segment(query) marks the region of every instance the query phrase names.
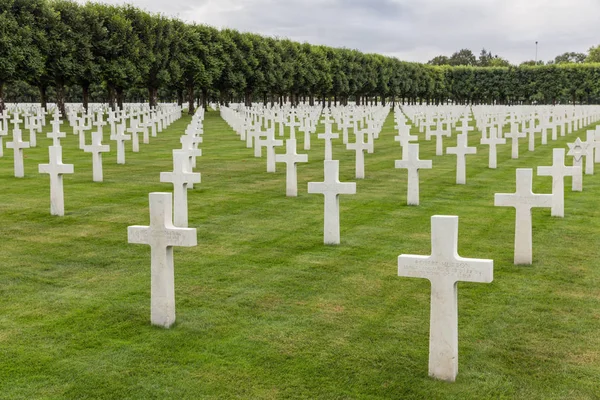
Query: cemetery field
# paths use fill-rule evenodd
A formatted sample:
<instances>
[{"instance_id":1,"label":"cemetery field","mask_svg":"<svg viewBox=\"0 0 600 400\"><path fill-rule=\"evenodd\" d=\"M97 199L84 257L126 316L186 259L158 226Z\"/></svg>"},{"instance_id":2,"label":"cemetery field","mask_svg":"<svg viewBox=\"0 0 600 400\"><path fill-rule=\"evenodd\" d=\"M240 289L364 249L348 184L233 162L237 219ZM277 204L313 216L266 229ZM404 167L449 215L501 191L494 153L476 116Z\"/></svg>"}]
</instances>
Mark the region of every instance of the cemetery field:
<instances>
[{"instance_id":1,"label":"cemetery field","mask_svg":"<svg viewBox=\"0 0 600 400\"><path fill-rule=\"evenodd\" d=\"M433 160L433 169L420 170L420 206L406 206L407 170L394 169L394 160L402 158L391 113L371 154L365 154L365 180L354 180L354 152L344 150L340 139L334 141L332 158L340 160L340 182L357 182L357 195L341 195L341 245L323 245L323 195L307 194L307 182L323 182L323 142L312 135L312 150L302 151L303 134L297 133L299 153L309 153L309 163L298 165L298 198L285 197L285 164L277 164L277 173L267 173L265 157L257 158L213 110L205 115L202 152L196 168L203 180L188 192L189 226L198 230L198 247L174 249L177 323L169 330L150 326L150 247L127 243L127 225L148 225L148 192L172 192L172 185L159 182L159 172L173 170L171 153L191 118L185 115L134 154L128 141L126 165L116 165L115 142L104 156L104 183L92 183L92 156L78 149L78 140L64 123L63 163L74 164L75 174L64 176L65 217L50 216L49 177L38 173L38 164L47 163L49 139L38 133L38 148L25 149L25 179L14 178L12 149L0 159L0 387L1 399L192 399L205 398L290 399L470 399L600 399L600 174L584 177L584 192L571 192L571 178L565 180L565 218L550 217L550 209L533 209L533 266L513 266L514 208L494 206L494 193L515 193L515 169L552 165L552 147L565 147L578 136L585 140L585 128L542 147L538 139L535 152L527 152L527 138L520 141L520 158L512 161L510 142L498 148L498 170L488 169L488 146L479 145L480 132L469 133L469 142L479 153L467 157L467 185L455 185L456 155L435 156L435 139L428 141L419 133L420 159ZM493 283L459 283L459 373L454 385L428 378L430 281L396 276L399 254L430 254L430 216L459 215L459 255L494 260ZM551 193L551 177L534 177L534 193ZM456 135L444 139L444 147L456 145Z\"/></svg>"}]
</instances>

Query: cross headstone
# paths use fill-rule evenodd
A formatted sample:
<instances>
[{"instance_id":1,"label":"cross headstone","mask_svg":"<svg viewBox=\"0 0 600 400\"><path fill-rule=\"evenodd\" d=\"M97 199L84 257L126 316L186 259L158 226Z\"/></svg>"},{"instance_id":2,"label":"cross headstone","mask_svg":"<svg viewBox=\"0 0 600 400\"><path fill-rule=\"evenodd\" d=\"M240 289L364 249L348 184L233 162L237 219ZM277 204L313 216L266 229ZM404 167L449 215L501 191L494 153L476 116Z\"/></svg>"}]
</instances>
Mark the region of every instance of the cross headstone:
<instances>
[{"instance_id":1,"label":"cross headstone","mask_svg":"<svg viewBox=\"0 0 600 400\"><path fill-rule=\"evenodd\" d=\"M426 133L426 140L431 140L431 136L436 136L436 155L440 156L443 155L443 136L450 136L450 132L446 130L442 129L442 125L441 120L439 120L437 126L436 130L428 130Z\"/></svg>"},{"instance_id":2,"label":"cross headstone","mask_svg":"<svg viewBox=\"0 0 600 400\"><path fill-rule=\"evenodd\" d=\"M176 226L183 227L188 227L188 214L187 185L201 182L201 174L192 172L189 168L188 153L180 150L173 150L173 172L160 172L160 182L167 183L172 183L174 188L174 222Z\"/></svg>"},{"instance_id":3,"label":"cross headstone","mask_svg":"<svg viewBox=\"0 0 600 400\"><path fill-rule=\"evenodd\" d=\"M332 160L332 142L331 144L332 139L337 139L340 137L336 132L335 135L332 131L332 124L325 122L325 133L321 134L318 134L318 138L325 140L325 160Z\"/></svg>"},{"instance_id":4,"label":"cross headstone","mask_svg":"<svg viewBox=\"0 0 600 400\"><path fill-rule=\"evenodd\" d=\"M127 132L131 134L132 146L132 151L135 152L139 152L139 133L143 132L143 130L138 124L138 119L134 118L132 118L130 122L130 126L127 130Z\"/></svg>"},{"instance_id":5,"label":"cross headstone","mask_svg":"<svg viewBox=\"0 0 600 400\"><path fill-rule=\"evenodd\" d=\"M350 143L346 145L347 149L355 151L355 179L364 179L365 174L364 169L364 150L368 150L372 148L372 143L364 142L364 134L362 131L358 131L355 135L356 139L356 143Z\"/></svg>"},{"instance_id":6,"label":"cross headstone","mask_svg":"<svg viewBox=\"0 0 600 400\"><path fill-rule=\"evenodd\" d=\"M399 142L402 149L402 157L404 160L407 156L408 146L411 142L409 141L418 140L418 135L410 135L410 126L402 125L397 125L398 133L394 138L395 141Z\"/></svg>"},{"instance_id":7,"label":"cross headstone","mask_svg":"<svg viewBox=\"0 0 600 400\"><path fill-rule=\"evenodd\" d=\"M558 217L564 217L564 176L572 176L581 171L581 167L577 167L565 166L564 162L565 152L565 148L553 148L553 165L549 167L543 166L537 168L537 174L540 176L552 176L552 193L553 197L551 215Z\"/></svg>"},{"instance_id":8,"label":"cross headstone","mask_svg":"<svg viewBox=\"0 0 600 400\"><path fill-rule=\"evenodd\" d=\"M407 194L407 205L419 205L420 198L419 189L419 169L432 169L432 160L419 160L419 144L408 143L403 149L403 160L395 160L395 168L408 169Z\"/></svg>"},{"instance_id":9,"label":"cross headstone","mask_svg":"<svg viewBox=\"0 0 600 400\"><path fill-rule=\"evenodd\" d=\"M506 139L497 137L497 128L490 128L490 133L489 137L483 138L480 140L480 144L485 145L489 145L489 155L488 166L491 170L497 168L497 144L506 144Z\"/></svg>"},{"instance_id":10,"label":"cross headstone","mask_svg":"<svg viewBox=\"0 0 600 400\"><path fill-rule=\"evenodd\" d=\"M70 174L74 173L74 168L73 164L62 164L62 146L49 146L49 164L39 164L39 173L46 173L50 175L50 189L51 211L51 215L64 216L64 202L63 179L63 174Z\"/></svg>"},{"instance_id":11,"label":"cross headstone","mask_svg":"<svg viewBox=\"0 0 600 400\"><path fill-rule=\"evenodd\" d=\"M457 157L456 184L466 184L466 154L476 154L476 147L468 147L468 137L465 133L457 135L457 146L447 148L447 154L455 154Z\"/></svg>"},{"instance_id":12,"label":"cross headstone","mask_svg":"<svg viewBox=\"0 0 600 400\"><path fill-rule=\"evenodd\" d=\"M458 371L458 323L457 282L462 281L469 282L490 283L493 279L493 260L468 258L464 258L458 255L457 247L458 241L458 216L442 216L436 215L431 217L431 255L427 256L415 255L399 255L398 260L398 276L425 278L431 281L429 358L429 375L435 378L451 382L455 381Z\"/></svg>"},{"instance_id":13,"label":"cross headstone","mask_svg":"<svg viewBox=\"0 0 600 400\"><path fill-rule=\"evenodd\" d=\"M171 193L149 193L150 208L150 226L128 226L128 242L135 244L146 244L151 246L151 323L166 328L171 327L175 321L174 265L173 260L173 246L180 246L189 247L197 245L197 234L195 228L183 228L175 227L172 222L172 210L173 206Z\"/></svg>"},{"instance_id":14,"label":"cross headstone","mask_svg":"<svg viewBox=\"0 0 600 400\"><path fill-rule=\"evenodd\" d=\"M117 144L117 164L125 164L125 141L131 140L131 135L125 134L125 124L117 124L117 133L114 138Z\"/></svg>"},{"instance_id":15,"label":"cross headstone","mask_svg":"<svg viewBox=\"0 0 600 400\"><path fill-rule=\"evenodd\" d=\"M339 181L339 160L328 160L324 162L324 173L325 177L324 182L308 182L308 193L319 193L324 195L324 244L340 244L340 225L339 194L356 194L356 183L352 182L345 182L343 183Z\"/></svg>"},{"instance_id":16,"label":"cross headstone","mask_svg":"<svg viewBox=\"0 0 600 400\"><path fill-rule=\"evenodd\" d=\"M281 162L286 163L286 196L291 197L297 197L297 171L296 164L302 162L308 162L308 155L304 154L296 154L296 139L286 139L286 154L279 154L275 156L276 162Z\"/></svg>"},{"instance_id":17,"label":"cross headstone","mask_svg":"<svg viewBox=\"0 0 600 400\"><path fill-rule=\"evenodd\" d=\"M47 138L51 138L53 141L53 146L60 146L60 139L66 137L66 133L60 131L60 125L62 125L62 121L58 118L58 114L54 113L54 118L51 122L52 127L52 131L47 133Z\"/></svg>"},{"instance_id":18,"label":"cross headstone","mask_svg":"<svg viewBox=\"0 0 600 400\"><path fill-rule=\"evenodd\" d=\"M581 145L585 150L585 175L594 175L594 166L595 164L593 155L594 151L595 131L591 130L588 130L587 133L585 145L581 144Z\"/></svg>"},{"instance_id":19,"label":"cross headstone","mask_svg":"<svg viewBox=\"0 0 600 400\"><path fill-rule=\"evenodd\" d=\"M258 145L258 146L263 147L263 146L267 148L267 172L276 172L275 146L283 146L283 141L275 138L275 134L274 130L269 129L265 139L260 139Z\"/></svg>"},{"instance_id":20,"label":"cross headstone","mask_svg":"<svg viewBox=\"0 0 600 400\"><path fill-rule=\"evenodd\" d=\"M519 138L523 138L526 137L526 134L517 130L517 124L513 124L511 127L511 132L505 134L505 138L510 138L512 141L512 151L511 158L514 159L518 159L519 157Z\"/></svg>"},{"instance_id":21,"label":"cross headstone","mask_svg":"<svg viewBox=\"0 0 600 400\"><path fill-rule=\"evenodd\" d=\"M13 130L13 141L5 143L7 148L12 148L13 150L14 175L19 178L24 176L23 151L26 148L30 148L30 143L22 141L22 132L18 126Z\"/></svg>"},{"instance_id":22,"label":"cross headstone","mask_svg":"<svg viewBox=\"0 0 600 400\"><path fill-rule=\"evenodd\" d=\"M569 150L567 154L568 155L573 157L573 167L580 167L579 172L576 172L572 179L572 191L583 191L583 176L582 172L583 164L583 157L586 156L586 169L588 160L593 166L593 158L588 153L589 147L587 142L582 142L578 136L574 143L568 143Z\"/></svg>"},{"instance_id":23,"label":"cross headstone","mask_svg":"<svg viewBox=\"0 0 600 400\"><path fill-rule=\"evenodd\" d=\"M532 192L533 169L516 169L516 193L510 194L496 193L494 204L496 206L514 207L516 209L515 228L514 255L514 264L530 265L532 262L532 216L531 209L534 207L551 207L553 194L536 194Z\"/></svg>"},{"instance_id":24,"label":"cross headstone","mask_svg":"<svg viewBox=\"0 0 600 400\"><path fill-rule=\"evenodd\" d=\"M85 152L92 153L93 169L93 182L103 182L103 175L102 152L110 152L110 145L102 145L103 135L101 131L97 131L92 133L92 141L91 145L83 145L83 151Z\"/></svg>"},{"instance_id":25,"label":"cross headstone","mask_svg":"<svg viewBox=\"0 0 600 400\"><path fill-rule=\"evenodd\" d=\"M530 151L534 151L535 149L535 135L539 130L539 129L535 124L535 118L532 118L527 129L525 129L525 133L527 134L529 139L529 143L528 150Z\"/></svg>"}]
</instances>

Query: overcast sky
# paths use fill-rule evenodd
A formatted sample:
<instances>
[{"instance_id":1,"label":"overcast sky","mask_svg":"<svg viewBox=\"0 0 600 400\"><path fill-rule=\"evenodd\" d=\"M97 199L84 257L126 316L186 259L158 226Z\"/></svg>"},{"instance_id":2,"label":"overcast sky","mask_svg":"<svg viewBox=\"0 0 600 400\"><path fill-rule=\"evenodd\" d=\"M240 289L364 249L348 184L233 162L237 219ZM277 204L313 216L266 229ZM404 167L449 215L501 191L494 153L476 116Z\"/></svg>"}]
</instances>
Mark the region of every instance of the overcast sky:
<instances>
[{"instance_id":1,"label":"overcast sky","mask_svg":"<svg viewBox=\"0 0 600 400\"><path fill-rule=\"evenodd\" d=\"M128 0L133 4L146 10L218 27L225 27L272 36L283 37L302 42L357 49L362 51L395 56L402 60L425 62L437 55L449 55L462 48L471 49L477 56L482 47L516 64L535 58L535 41L539 42L538 59L547 61L567 51L586 52L592 46L600 44L600 0ZM105 3L123 3L123 0L104 0Z\"/></svg>"}]
</instances>

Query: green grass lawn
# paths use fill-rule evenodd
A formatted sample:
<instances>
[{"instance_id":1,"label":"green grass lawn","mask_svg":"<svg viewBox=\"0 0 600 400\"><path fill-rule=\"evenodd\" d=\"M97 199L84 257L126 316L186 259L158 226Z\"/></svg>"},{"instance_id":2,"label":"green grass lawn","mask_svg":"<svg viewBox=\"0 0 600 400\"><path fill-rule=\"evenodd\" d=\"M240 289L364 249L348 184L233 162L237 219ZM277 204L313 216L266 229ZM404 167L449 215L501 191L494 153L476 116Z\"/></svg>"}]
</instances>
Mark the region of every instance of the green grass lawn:
<instances>
[{"instance_id":1,"label":"green grass lawn","mask_svg":"<svg viewBox=\"0 0 600 400\"><path fill-rule=\"evenodd\" d=\"M566 179L565 219L550 217L550 209L533 210L533 266L513 266L514 208L494 207L494 193L515 191L515 168L552 164L552 148L585 136L585 129L563 138L527 152L527 139L521 139L520 160L510 160L510 144L498 148L498 170L487 169L488 147L479 145L477 155L467 157L467 185L455 185L456 156L435 157L435 140L425 141L421 133L421 159L433 159L433 170L421 170L421 207L406 207L406 170L395 170L393 160L401 158L391 113L375 146L375 153L366 155L366 179L357 182L357 194L341 196L341 246L323 246L323 195L307 195L307 181L323 181L323 142L313 137L308 163L298 166L299 198L285 198L285 164L278 164L276 173L266 173L266 158L258 159L215 112L207 112L199 171L203 181L188 193L190 226L198 229L198 247L175 249L177 323L168 331L150 325L150 247L127 244L127 225L148 225L148 192L172 191L171 185L159 183L159 172L172 170L171 152L191 117L184 117L134 154L127 142L127 165L116 165L116 144L104 158L104 183L92 183L91 155L77 149L78 139L70 133L63 141L63 162L75 164L75 174L64 177L66 217L52 217L49 212L49 177L38 173L38 164L47 162L50 140L39 134L38 148L25 150L25 179L14 178L12 150L6 150L0 162L0 393L1 399L264 399L473 399L592 399L600 397L600 176L585 176L583 193L570 192L571 179ZM430 254L430 216L437 214L459 216L459 255L494 260L494 280L491 284L459 283L459 375L453 385L428 378L429 280L397 277L398 254ZM354 181L354 152L343 150L341 139L334 143L334 158L340 160L340 181ZM550 193L551 177L534 177L534 192ZM479 132L470 133L470 145L479 144ZM455 138L445 140L445 146L455 145ZM304 135L298 133L299 153Z\"/></svg>"}]
</instances>

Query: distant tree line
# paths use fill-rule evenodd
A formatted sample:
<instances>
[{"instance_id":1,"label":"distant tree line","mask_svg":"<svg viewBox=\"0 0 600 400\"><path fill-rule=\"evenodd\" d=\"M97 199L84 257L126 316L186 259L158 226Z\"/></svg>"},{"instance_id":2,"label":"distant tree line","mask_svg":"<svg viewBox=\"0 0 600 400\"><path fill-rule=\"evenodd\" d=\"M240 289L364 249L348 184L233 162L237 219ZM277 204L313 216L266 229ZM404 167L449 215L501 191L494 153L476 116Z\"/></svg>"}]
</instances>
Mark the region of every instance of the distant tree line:
<instances>
[{"instance_id":1,"label":"distant tree line","mask_svg":"<svg viewBox=\"0 0 600 400\"><path fill-rule=\"evenodd\" d=\"M466 64L435 65L406 62L376 54L366 54L350 49L313 45L196 24L190 24L158 14L152 14L130 5L116 6L94 3L80 4L65 0L1 0L0 5L0 110L6 101L45 103L53 99L64 112L64 102L107 102L113 108L127 101L148 101L152 107L160 100L187 103L191 113L197 104L204 104L208 101L279 102L321 101L325 104L379 102L438 103L515 103L600 102L600 63L563 63L539 66L511 66L484 49L478 60L465 52L449 59L470 59Z\"/></svg>"}]
</instances>

